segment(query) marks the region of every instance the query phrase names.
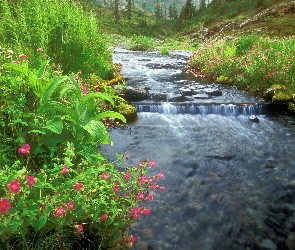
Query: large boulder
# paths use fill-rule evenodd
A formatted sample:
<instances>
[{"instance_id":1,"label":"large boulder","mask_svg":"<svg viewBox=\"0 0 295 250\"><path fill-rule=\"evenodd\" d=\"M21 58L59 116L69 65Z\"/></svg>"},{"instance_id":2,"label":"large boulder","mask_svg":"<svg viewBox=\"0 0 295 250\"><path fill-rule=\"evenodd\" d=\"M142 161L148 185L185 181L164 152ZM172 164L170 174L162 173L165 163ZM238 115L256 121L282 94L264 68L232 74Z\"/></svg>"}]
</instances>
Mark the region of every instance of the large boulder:
<instances>
[{"instance_id":1,"label":"large boulder","mask_svg":"<svg viewBox=\"0 0 295 250\"><path fill-rule=\"evenodd\" d=\"M147 90L145 89L139 88L135 88L128 86L127 85L125 92L125 99L128 101L139 101L148 99L149 95Z\"/></svg>"}]
</instances>

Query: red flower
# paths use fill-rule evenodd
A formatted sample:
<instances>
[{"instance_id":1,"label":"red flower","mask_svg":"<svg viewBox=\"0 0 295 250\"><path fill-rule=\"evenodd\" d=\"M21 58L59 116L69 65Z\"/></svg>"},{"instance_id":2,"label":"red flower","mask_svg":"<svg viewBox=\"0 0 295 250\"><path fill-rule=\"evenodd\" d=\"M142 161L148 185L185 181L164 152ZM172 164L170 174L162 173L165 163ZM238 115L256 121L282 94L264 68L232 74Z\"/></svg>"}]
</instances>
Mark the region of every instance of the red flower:
<instances>
[{"instance_id":1,"label":"red flower","mask_svg":"<svg viewBox=\"0 0 295 250\"><path fill-rule=\"evenodd\" d=\"M33 176L26 176L27 182L26 184L31 187L33 187L31 186L35 184L37 179Z\"/></svg>"},{"instance_id":2,"label":"red flower","mask_svg":"<svg viewBox=\"0 0 295 250\"><path fill-rule=\"evenodd\" d=\"M18 153L23 154L30 155L30 151L29 153L30 148L29 144L24 144L24 146L23 147L18 149Z\"/></svg>"},{"instance_id":3,"label":"red flower","mask_svg":"<svg viewBox=\"0 0 295 250\"><path fill-rule=\"evenodd\" d=\"M16 179L12 181L11 181L9 185L10 192L15 193L16 193L20 190L20 186L19 181L20 180Z\"/></svg>"},{"instance_id":4,"label":"red flower","mask_svg":"<svg viewBox=\"0 0 295 250\"><path fill-rule=\"evenodd\" d=\"M80 225L78 225L76 226L78 233L81 233L84 229L81 223Z\"/></svg>"},{"instance_id":5,"label":"red flower","mask_svg":"<svg viewBox=\"0 0 295 250\"><path fill-rule=\"evenodd\" d=\"M79 182L80 183L77 183L74 185L74 189L77 190L79 190L83 188L83 184Z\"/></svg>"},{"instance_id":6,"label":"red flower","mask_svg":"<svg viewBox=\"0 0 295 250\"><path fill-rule=\"evenodd\" d=\"M74 201L73 200L69 202L68 203L67 205L70 210L73 210L74 208Z\"/></svg>"},{"instance_id":7,"label":"red flower","mask_svg":"<svg viewBox=\"0 0 295 250\"><path fill-rule=\"evenodd\" d=\"M106 179L110 179L109 178L108 174L105 173L101 174L101 176L102 178L108 180Z\"/></svg>"},{"instance_id":8,"label":"red flower","mask_svg":"<svg viewBox=\"0 0 295 250\"><path fill-rule=\"evenodd\" d=\"M148 163L152 166L150 167L155 167L156 166L156 162L153 160L152 160Z\"/></svg>"},{"instance_id":9,"label":"red flower","mask_svg":"<svg viewBox=\"0 0 295 250\"><path fill-rule=\"evenodd\" d=\"M0 201L0 213L4 213L10 209L11 207L10 203L9 202L8 198L2 198Z\"/></svg>"},{"instance_id":10,"label":"red flower","mask_svg":"<svg viewBox=\"0 0 295 250\"><path fill-rule=\"evenodd\" d=\"M129 241L130 243L134 243L137 239L136 236L130 235L130 240Z\"/></svg>"},{"instance_id":11,"label":"red flower","mask_svg":"<svg viewBox=\"0 0 295 250\"><path fill-rule=\"evenodd\" d=\"M63 166L63 170L62 168L61 173L68 173L69 171L67 167L66 168L66 164L64 164Z\"/></svg>"},{"instance_id":12,"label":"red flower","mask_svg":"<svg viewBox=\"0 0 295 250\"><path fill-rule=\"evenodd\" d=\"M65 215L65 208L64 207L60 207L58 208L53 212L59 217L60 217L64 215Z\"/></svg>"},{"instance_id":13,"label":"red flower","mask_svg":"<svg viewBox=\"0 0 295 250\"><path fill-rule=\"evenodd\" d=\"M108 219L108 215L104 213L105 214L101 214L100 219L100 221L106 221Z\"/></svg>"},{"instance_id":14,"label":"red flower","mask_svg":"<svg viewBox=\"0 0 295 250\"><path fill-rule=\"evenodd\" d=\"M124 179L127 180L131 177L131 174L128 172L127 171L124 175Z\"/></svg>"}]
</instances>

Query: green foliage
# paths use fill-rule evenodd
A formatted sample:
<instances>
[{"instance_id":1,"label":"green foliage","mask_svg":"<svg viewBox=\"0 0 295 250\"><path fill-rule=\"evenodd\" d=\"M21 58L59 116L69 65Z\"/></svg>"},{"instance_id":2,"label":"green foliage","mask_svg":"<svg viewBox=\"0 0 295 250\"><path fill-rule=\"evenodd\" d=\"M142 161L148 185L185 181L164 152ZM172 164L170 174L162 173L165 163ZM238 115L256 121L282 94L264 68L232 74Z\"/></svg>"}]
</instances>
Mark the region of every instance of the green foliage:
<instances>
[{"instance_id":1,"label":"green foliage","mask_svg":"<svg viewBox=\"0 0 295 250\"><path fill-rule=\"evenodd\" d=\"M276 84L284 85L287 91L288 99L284 93L284 100L290 99L291 94L295 92L295 65L294 61L295 51L295 44L293 38L277 39L261 38L253 36L241 37L235 40L220 40L216 42L209 41L199 46L190 60L189 64L191 68L190 70L196 74L202 73L206 76L222 82L228 82L256 94L263 95L265 90Z\"/></svg>"},{"instance_id":2,"label":"green foliage","mask_svg":"<svg viewBox=\"0 0 295 250\"><path fill-rule=\"evenodd\" d=\"M158 178L163 176L161 172L155 176L146 176L148 168L155 166L155 162L146 160L137 167L129 166L122 172L116 167L122 163L123 156L118 155L118 162L111 162L98 151L97 145L103 143L111 143L106 127L104 123L106 118L118 119L125 122L125 116L115 111L115 106L123 101L109 85L98 91L89 86L79 74L72 76L59 74L49 60L43 59L36 70L28 64L30 57L23 54L18 62L9 56L5 56L5 62L0 69L0 127L0 180L3 185L0 190L0 249L46 249L53 247L60 249L75 249L82 244L78 240L84 238L89 243L87 249L94 249L111 246L116 241L129 243L134 241L134 237L129 235L128 228L139 216L150 214L150 210L140 203L145 200L152 200L153 196L150 189L165 189L157 185ZM2 49L3 54L10 55L10 50Z\"/></svg>"},{"instance_id":3,"label":"green foliage","mask_svg":"<svg viewBox=\"0 0 295 250\"><path fill-rule=\"evenodd\" d=\"M134 35L133 35L130 40L129 49L133 50L144 51L152 50L154 47L154 40L145 36L139 35L140 36Z\"/></svg>"},{"instance_id":4,"label":"green foliage","mask_svg":"<svg viewBox=\"0 0 295 250\"><path fill-rule=\"evenodd\" d=\"M55 0L45 1L40 5L38 0L20 1L15 1L1 0L2 7L0 21L2 25L0 28L0 35L3 39L1 42L11 47L17 47L27 54L31 59L29 63L31 64L35 63L34 67L39 66L43 56L52 58L57 64L62 65L62 69L65 74L81 70L85 75L92 72L103 78L111 77L112 73L112 67L110 63L111 53L106 49L107 45L98 31L99 29L95 17L90 13L85 14L81 7L76 2L65 0Z\"/></svg>"}]
</instances>

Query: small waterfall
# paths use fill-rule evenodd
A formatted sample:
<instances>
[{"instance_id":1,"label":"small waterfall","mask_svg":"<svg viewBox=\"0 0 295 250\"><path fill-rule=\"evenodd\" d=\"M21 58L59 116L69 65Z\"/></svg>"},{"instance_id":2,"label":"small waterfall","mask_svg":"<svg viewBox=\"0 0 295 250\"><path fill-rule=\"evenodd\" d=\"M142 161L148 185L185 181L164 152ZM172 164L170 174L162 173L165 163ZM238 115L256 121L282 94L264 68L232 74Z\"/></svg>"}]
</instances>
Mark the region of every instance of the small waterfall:
<instances>
[{"instance_id":1,"label":"small waterfall","mask_svg":"<svg viewBox=\"0 0 295 250\"><path fill-rule=\"evenodd\" d=\"M170 103L164 102L166 103L142 104L134 104L138 112L146 112L166 114L176 115L179 114L200 114L202 115L215 114L227 116L250 115L261 115L267 113L267 109L266 105L262 104L228 104L204 105L182 104L176 104Z\"/></svg>"}]
</instances>

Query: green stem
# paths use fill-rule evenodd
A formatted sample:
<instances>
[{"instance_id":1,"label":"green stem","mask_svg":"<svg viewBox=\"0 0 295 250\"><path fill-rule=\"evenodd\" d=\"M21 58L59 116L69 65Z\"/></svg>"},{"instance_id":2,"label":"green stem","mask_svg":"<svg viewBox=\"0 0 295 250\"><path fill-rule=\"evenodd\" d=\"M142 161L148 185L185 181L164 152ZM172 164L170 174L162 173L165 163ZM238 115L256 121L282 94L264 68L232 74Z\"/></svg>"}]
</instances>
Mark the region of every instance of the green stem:
<instances>
[{"instance_id":1,"label":"green stem","mask_svg":"<svg viewBox=\"0 0 295 250\"><path fill-rule=\"evenodd\" d=\"M25 236L21 227L19 227L19 231L22 237L22 238L27 250L30 250L27 242Z\"/></svg>"}]
</instances>

